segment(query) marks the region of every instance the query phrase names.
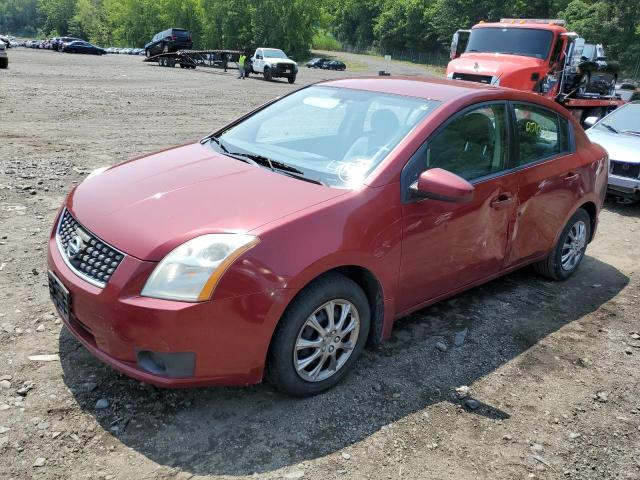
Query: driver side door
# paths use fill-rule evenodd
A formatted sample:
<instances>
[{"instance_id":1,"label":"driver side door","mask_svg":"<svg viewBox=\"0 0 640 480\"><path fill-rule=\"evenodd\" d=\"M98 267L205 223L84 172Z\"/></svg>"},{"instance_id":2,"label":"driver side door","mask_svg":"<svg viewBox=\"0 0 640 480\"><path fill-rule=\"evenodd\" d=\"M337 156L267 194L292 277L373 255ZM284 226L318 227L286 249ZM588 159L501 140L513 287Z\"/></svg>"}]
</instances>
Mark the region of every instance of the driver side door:
<instances>
[{"instance_id":1,"label":"driver side door","mask_svg":"<svg viewBox=\"0 0 640 480\"><path fill-rule=\"evenodd\" d=\"M512 153L507 102L490 102L476 105L463 110L447 121L431 136L406 165L402 174L401 186L403 193L402 219L403 241L399 283L398 312L404 312L418 308L471 284L496 275L503 267L507 253L510 226L514 220L517 204L517 178L507 170ZM453 172L474 185L474 197L470 203L453 203L431 199L412 199L409 187L424 170L437 167Z\"/></svg>"}]
</instances>

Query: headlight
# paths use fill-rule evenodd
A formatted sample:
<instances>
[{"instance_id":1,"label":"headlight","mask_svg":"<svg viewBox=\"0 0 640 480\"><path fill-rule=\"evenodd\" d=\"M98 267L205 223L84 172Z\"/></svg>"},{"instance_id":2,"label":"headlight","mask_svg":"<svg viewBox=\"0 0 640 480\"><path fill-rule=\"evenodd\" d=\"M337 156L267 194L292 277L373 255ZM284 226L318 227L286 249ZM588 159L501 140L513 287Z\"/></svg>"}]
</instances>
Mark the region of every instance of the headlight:
<instances>
[{"instance_id":1,"label":"headlight","mask_svg":"<svg viewBox=\"0 0 640 480\"><path fill-rule=\"evenodd\" d=\"M259 238L251 235L241 234L207 234L190 240L171 251L157 266L147 281L142 291L142 296L164 299L190 302L205 301L209 299L221 277L232 263L242 254L254 246L259 242Z\"/></svg>"},{"instance_id":2,"label":"headlight","mask_svg":"<svg viewBox=\"0 0 640 480\"><path fill-rule=\"evenodd\" d=\"M500 78L496 76L492 76L490 84L494 86L499 86L500 84Z\"/></svg>"},{"instance_id":3,"label":"headlight","mask_svg":"<svg viewBox=\"0 0 640 480\"><path fill-rule=\"evenodd\" d=\"M449 79L453 79L454 73L455 72L449 72L451 73L447 73L446 78Z\"/></svg>"}]
</instances>

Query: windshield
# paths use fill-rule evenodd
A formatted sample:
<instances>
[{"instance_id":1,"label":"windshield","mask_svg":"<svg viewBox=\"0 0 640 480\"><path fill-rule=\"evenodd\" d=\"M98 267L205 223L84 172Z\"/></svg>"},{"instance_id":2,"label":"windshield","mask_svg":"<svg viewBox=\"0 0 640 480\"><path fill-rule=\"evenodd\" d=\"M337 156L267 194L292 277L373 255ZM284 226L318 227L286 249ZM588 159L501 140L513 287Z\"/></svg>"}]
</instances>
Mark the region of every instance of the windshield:
<instances>
[{"instance_id":1,"label":"windshield","mask_svg":"<svg viewBox=\"0 0 640 480\"><path fill-rule=\"evenodd\" d=\"M366 177L411 130L438 106L440 102L367 91L318 86L314 86L298 91L267 107L227 130L208 145L222 153L248 155L255 159L272 163L271 168L286 168L299 174L303 178L339 188L356 188Z\"/></svg>"},{"instance_id":2,"label":"windshield","mask_svg":"<svg viewBox=\"0 0 640 480\"><path fill-rule=\"evenodd\" d=\"M266 58L288 58L286 54L281 50L277 49L264 49L263 52L263 56Z\"/></svg>"},{"instance_id":3,"label":"windshield","mask_svg":"<svg viewBox=\"0 0 640 480\"><path fill-rule=\"evenodd\" d=\"M640 135L640 103L634 103L632 104L628 104L617 109L601 121L594 127L602 130L611 131L612 127L616 132L625 133L630 133Z\"/></svg>"},{"instance_id":4,"label":"windshield","mask_svg":"<svg viewBox=\"0 0 640 480\"><path fill-rule=\"evenodd\" d=\"M471 30L469 41L465 52L498 53L533 57L542 59L546 59L549 53L553 36L551 31L539 29L517 28L479 28Z\"/></svg>"}]
</instances>

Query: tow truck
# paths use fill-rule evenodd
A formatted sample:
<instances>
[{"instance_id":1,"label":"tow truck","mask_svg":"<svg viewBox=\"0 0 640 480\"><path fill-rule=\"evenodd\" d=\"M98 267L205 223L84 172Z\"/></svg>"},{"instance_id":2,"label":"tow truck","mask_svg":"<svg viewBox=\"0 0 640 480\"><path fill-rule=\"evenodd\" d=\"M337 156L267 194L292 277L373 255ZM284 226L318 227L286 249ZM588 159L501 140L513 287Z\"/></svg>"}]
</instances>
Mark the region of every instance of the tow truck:
<instances>
[{"instance_id":1,"label":"tow truck","mask_svg":"<svg viewBox=\"0 0 640 480\"><path fill-rule=\"evenodd\" d=\"M618 95L603 95L591 93L582 93L577 89L569 90L567 76L577 74L576 60L580 57L586 41L576 33L568 31L564 20L556 19L503 19L496 23L479 22L469 30L457 30L452 39L450 61L447 68L447 78L470 81L534 92L552 99L563 105L582 125L588 116L601 118L625 102Z\"/></svg>"}]
</instances>

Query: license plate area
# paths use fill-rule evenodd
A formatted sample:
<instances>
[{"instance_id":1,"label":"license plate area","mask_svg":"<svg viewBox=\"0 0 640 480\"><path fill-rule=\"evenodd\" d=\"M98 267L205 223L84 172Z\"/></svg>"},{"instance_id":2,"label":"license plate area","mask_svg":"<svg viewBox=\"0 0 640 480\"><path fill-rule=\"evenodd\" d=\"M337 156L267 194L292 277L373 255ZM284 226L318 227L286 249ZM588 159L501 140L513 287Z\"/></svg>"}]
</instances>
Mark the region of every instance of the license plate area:
<instances>
[{"instance_id":1,"label":"license plate area","mask_svg":"<svg viewBox=\"0 0 640 480\"><path fill-rule=\"evenodd\" d=\"M52 271L48 271L48 280L50 297L62 318L67 322L69 322L71 310L70 294L68 290Z\"/></svg>"}]
</instances>

